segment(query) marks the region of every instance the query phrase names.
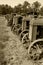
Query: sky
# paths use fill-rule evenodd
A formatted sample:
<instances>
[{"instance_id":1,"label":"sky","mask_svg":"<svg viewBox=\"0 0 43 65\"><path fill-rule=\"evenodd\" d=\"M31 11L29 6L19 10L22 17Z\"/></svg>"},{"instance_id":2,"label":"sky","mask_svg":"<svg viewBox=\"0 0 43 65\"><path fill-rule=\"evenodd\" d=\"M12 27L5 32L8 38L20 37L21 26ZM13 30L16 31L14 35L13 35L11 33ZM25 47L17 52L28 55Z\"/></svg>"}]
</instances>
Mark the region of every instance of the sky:
<instances>
[{"instance_id":1,"label":"sky","mask_svg":"<svg viewBox=\"0 0 43 65\"><path fill-rule=\"evenodd\" d=\"M7 4L13 7L16 5L20 4L19 3L23 4L24 1L28 1L30 3L34 3L32 2L38 1L42 4L40 5L43 5L43 0L0 0L0 4Z\"/></svg>"}]
</instances>

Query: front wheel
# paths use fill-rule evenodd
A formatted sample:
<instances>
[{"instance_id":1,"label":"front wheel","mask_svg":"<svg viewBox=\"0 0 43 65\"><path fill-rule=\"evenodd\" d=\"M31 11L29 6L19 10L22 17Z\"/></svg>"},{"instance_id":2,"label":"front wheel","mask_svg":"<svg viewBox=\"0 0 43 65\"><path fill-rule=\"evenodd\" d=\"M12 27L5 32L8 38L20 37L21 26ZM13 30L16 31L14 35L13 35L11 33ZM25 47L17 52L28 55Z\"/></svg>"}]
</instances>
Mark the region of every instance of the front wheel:
<instances>
[{"instance_id":1,"label":"front wheel","mask_svg":"<svg viewBox=\"0 0 43 65\"><path fill-rule=\"evenodd\" d=\"M24 43L27 42L25 43L29 42L29 34L27 33L23 36L22 41L22 43Z\"/></svg>"}]
</instances>

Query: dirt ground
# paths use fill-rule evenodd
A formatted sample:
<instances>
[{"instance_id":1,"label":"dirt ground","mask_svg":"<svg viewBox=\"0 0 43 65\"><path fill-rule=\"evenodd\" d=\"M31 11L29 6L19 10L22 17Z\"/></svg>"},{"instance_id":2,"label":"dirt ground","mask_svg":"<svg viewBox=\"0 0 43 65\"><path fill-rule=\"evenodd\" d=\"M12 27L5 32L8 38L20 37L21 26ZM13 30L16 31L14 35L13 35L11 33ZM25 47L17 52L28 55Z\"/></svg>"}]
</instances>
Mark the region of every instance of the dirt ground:
<instances>
[{"instance_id":1,"label":"dirt ground","mask_svg":"<svg viewBox=\"0 0 43 65\"><path fill-rule=\"evenodd\" d=\"M5 59L7 63L7 65L41 65L33 62L32 61L28 60L28 54L27 51L21 42L20 43L19 36L16 35L16 34L13 33L11 30L11 28L7 26L7 20L5 19L5 17L0 17L0 41L2 41L4 45L5 44L6 45L5 48L3 49L4 50ZM42 64L41 64L42 65Z\"/></svg>"}]
</instances>

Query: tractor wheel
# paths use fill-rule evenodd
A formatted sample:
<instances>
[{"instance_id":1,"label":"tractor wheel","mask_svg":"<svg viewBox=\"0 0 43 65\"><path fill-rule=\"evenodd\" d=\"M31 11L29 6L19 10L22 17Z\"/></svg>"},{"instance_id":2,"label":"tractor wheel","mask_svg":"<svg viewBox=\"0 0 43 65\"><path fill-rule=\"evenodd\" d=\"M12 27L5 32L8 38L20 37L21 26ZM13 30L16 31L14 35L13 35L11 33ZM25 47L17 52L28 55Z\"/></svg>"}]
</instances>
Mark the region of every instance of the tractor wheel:
<instances>
[{"instance_id":1,"label":"tractor wheel","mask_svg":"<svg viewBox=\"0 0 43 65\"><path fill-rule=\"evenodd\" d=\"M20 35L20 40L22 40L23 36L30 31L26 30L25 30L21 32Z\"/></svg>"},{"instance_id":2,"label":"tractor wheel","mask_svg":"<svg viewBox=\"0 0 43 65\"><path fill-rule=\"evenodd\" d=\"M21 26L18 30L17 28L17 35L19 35L22 31Z\"/></svg>"},{"instance_id":3,"label":"tractor wheel","mask_svg":"<svg viewBox=\"0 0 43 65\"><path fill-rule=\"evenodd\" d=\"M42 59L43 57L43 39L39 39L37 40L36 40L30 44L29 48L28 49L29 58L35 61L38 60Z\"/></svg>"},{"instance_id":4,"label":"tractor wheel","mask_svg":"<svg viewBox=\"0 0 43 65\"><path fill-rule=\"evenodd\" d=\"M27 33L23 36L22 41L22 43L24 43L27 42L25 43L29 42L29 34Z\"/></svg>"},{"instance_id":5,"label":"tractor wheel","mask_svg":"<svg viewBox=\"0 0 43 65\"><path fill-rule=\"evenodd\" d=\"M18 30L20 27L20 25L18 23L16 26L15 24L14 31L17 35L18 34Z\"/></svg>"}]
</instances>

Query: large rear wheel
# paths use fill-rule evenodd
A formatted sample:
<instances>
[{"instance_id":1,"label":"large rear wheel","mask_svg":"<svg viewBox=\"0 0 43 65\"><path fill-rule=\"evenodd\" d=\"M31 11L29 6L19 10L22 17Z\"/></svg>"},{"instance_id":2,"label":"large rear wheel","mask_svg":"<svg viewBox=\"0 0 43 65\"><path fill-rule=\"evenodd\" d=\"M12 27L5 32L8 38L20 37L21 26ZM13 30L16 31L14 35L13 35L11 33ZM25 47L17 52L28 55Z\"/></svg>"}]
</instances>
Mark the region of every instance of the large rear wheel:
<instances>
[{"instance_id":1,"label":"large rear wheel","mask_svg":"<svg viewBox=\"0 0 43 65\"><path fill-rule=\"evenodd\" d=\"M39 60L43 58L43 39L39 39L37 40L36 40L32 43L31 43L29 47L28 52L30 59L35 60Z\"/></svg>"}]
</instances>

